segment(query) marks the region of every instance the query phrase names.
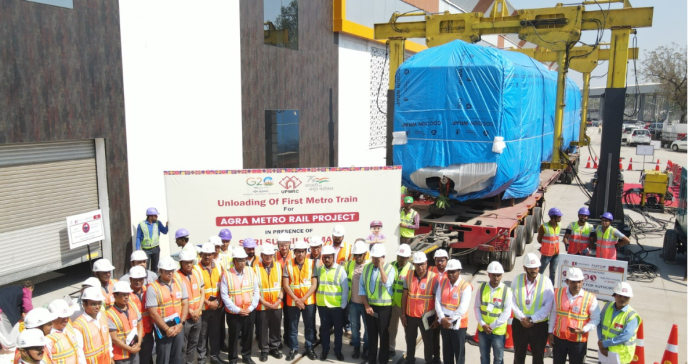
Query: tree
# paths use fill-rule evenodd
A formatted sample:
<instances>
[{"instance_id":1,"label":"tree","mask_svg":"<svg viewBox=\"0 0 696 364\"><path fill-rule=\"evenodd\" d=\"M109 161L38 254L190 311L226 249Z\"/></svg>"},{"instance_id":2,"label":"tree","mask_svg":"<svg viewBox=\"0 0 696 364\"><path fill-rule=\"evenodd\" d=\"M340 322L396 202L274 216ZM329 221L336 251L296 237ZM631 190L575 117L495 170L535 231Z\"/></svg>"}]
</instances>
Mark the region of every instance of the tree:
<instances>
[{"instance_id":1,"label":"tree","mask_svg":"<svg viewBox=\"0 0 696 364\"><path fill-rule=\"evenodd\" d=\"M661 46L652 51L648 51L642 65L640 73L647 81L660 83L662 91L666 94L670 102L681 110L680 123L686 123L687 119L687 57L686 48L679 47L677 44L673 43L669 46Z\"/></svg>"},{"instance_id":2,"label":"tree","mask_svg":"<svg viewBox=\"0 0 696 364\"><path fill-rule=\"evenodd\" d=\"M289 42L285 46L292 49L298 49L298 4L297 0L293 0L286 6L281 6L281 13L277 17L274 24L277 29L287 29L289 32Z\"/></svg>"}]
</instances>

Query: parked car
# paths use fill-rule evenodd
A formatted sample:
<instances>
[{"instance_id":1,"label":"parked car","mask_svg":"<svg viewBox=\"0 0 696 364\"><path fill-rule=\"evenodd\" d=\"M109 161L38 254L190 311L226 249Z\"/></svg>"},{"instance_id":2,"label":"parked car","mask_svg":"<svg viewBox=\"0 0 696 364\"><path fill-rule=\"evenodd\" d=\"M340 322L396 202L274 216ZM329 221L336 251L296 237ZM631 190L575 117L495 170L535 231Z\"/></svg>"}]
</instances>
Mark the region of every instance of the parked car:
<instances>
[{"instance_id":1,"label":"parked car","mask_svg":"<svg viewBox=\"0 0 696 364\"><path fill-rule=\"evenodd\" d=\"M686 151L687 149L687 137L682 138L682 139L672 142L671 147L672 150L675 151L683 150Z\"/></svg>"},{"instance_id":2,"label":"parked car","mask_svg":"<svg viewBox=\"0 0 696 364\"><path fill-rule=\"evenodd\" d=\"M661 141L662 147L671 146L672 142L677 141L685 137L687 133L687 124L673 124L665 123L662 130Z\"/></svg>"},{"instance_id":3,"label":"parked car","mask_svg":"<svg viewBox=\"0 0 696 364\"><path fill-rule=\"evenodd\" d=\"M622 143L626 143L628 146L639 144L650 144L651 138L650 131L646 129L640 128L629 128L626 133L622 134Z\"/></svg>"},{"instance_id":4,"label":"parked car","mask_svg":"<svg viewBox=\"0 0 696 364\"><path fill-rule=\"evenodd\" d=\"M648 130L650 130L652 136L652 140L661 140L662 135L663 123L658 123L652 122L649 126Z\"/></svg>"}]
</instances>

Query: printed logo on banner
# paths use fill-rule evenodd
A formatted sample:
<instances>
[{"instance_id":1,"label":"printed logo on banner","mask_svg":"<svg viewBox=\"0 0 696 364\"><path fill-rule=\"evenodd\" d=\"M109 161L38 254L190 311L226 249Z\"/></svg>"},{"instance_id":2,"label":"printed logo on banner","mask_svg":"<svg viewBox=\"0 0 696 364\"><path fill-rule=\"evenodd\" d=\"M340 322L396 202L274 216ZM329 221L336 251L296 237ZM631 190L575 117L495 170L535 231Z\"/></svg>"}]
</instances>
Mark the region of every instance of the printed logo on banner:
<instances>
[{"instance_id":1,"label":"printed logo on banner","mask_svg":"<svg viewBox=\"0 0 696 364\"><path fill-rule=\"evenodd\" d=\"M273 186L273 178L269 176L264 177L250 177L246 179L246 184L253 188L248 191L252 192L244 195L252 195L267 194L270 192L269 188Z\"/></svg>"},{"instance_id":2,"label":"printed logo on banner","mask_svg":"<svg viewBox=\"0 0 696 364\"><path fill-rule=\"evenodd\" d=\"M89 232L90 228L89 224L88 223L84 223L82 226L82 231L85 233Z\"/></svg>"},{"instance_id":3,"label":"printed logo on banner","mask_svg":"<svg viewBox=\"0 0 696 364\"><path fill-rule=\"evenodd\" d=\"M303 183L295 176L286 176L278 183L286 190L281 190L281 193L296 193L300 192L296 189Z\"/></svg>"},{"instance_id":4,"label":"printed logo on banner","mask_svg":"<svg viewBox=\"0 0 696 364\"><path fill-rule=\"evenodd\" d=\"M320 191L331 191L335 188L326 185L330 183L330 179L327 177L312 176L308 176L306 186L309 190L313 192Z\"/></svg>"}]
</instances>

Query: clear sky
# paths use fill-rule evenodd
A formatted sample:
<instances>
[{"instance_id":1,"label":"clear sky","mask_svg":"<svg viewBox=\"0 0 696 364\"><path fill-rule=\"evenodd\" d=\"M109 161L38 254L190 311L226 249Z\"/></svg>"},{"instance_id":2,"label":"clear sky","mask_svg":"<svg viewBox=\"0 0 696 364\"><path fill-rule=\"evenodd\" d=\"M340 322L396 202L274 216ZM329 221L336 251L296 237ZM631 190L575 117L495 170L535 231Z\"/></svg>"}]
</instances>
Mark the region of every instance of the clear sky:
<instances>
[{"instance_id":1,"label":"clear sky","mask_svg":"<svg viewBox=\"0 0 696 364\"><path fill-rule=\"evenodd\" d=\"M664 0L660 1L650 0L629 0L633 7L654 7L653 27L649 28L639 28L637 35L637 45L640 49L637 66L640 71L641 59L646 51L653 50L662 45L668 45L673 42L683 47L687 47L687 0ZM554 7L560 0L510 0L516 9L550 7ZM583 32L581 40L586 43L594 43L596 36L596 31ZM604 62L593 71L592 76L603 76L607 71L608 62ZM601 87L606 86L606 75L605 77L591 79L590 87ZM582 81L581 74L570 70L569 75L582 89ZM629 63L628 85L634 85L633 63ZM604 34L603 42L610 42L608 29ZM598 5L587 5L586 10L598 10ZM622 3L612 3L611 8L623 8ZM563 4L579 3L581 1L568 1ZM609 5L603 3L602 7L607 10ZM638 82L645 82L640 78Z\"/></svg>"}]
</instances>

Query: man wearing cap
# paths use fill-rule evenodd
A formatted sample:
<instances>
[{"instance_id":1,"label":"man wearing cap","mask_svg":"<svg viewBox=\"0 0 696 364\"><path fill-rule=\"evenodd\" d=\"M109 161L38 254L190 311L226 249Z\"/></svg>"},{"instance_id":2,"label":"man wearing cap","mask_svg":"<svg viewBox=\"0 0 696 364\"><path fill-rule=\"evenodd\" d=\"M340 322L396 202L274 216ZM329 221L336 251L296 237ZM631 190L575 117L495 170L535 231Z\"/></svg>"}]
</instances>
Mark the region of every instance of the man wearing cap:
<instances>
[{"instance_id":1,"label":"man wearing cap","mask_svg":"<svg viewBox=\"0 0 696 364\"><path fill-rule=\"evenodd\" d=\"M323 266L317 268L315 274L318 278L318 285L316 293L316 302L319 312L321 323L321 337L322 353L320 359L326 361L330 347L330 331L333 326L334 332L334 350L337 360L343 361L344 357L342 353L342 335L344 310L347 305L349 292L347 273L343 267L335 263L335 249L331 245L322 247L322 256Z\"/></svg>"},{"instance_id":2,"label":"man wearing cap","mask_svg":"<svg viewBox=\"0 0 696 364\"><path fill-rule=\"evenodd\" d=\"M313 350L313 346L316 335L316 300L315 293L318 285L318 281L312 260L307 259L307 250L305 245L299 245L301 249L294 249L294 260L289 260L284 268L283 275L283 288L285 292L285 306L287 310L288 324L285 328L288 338L290 350L286 358L287 361L292 361L298 353L299 346L298 339L298 329L300 314L304 323L305 355L314 361L317 357Z\"/></svg>"},{"instance_id":3,"label":"man wearing cap","mask_svg":"<svg viewBox=\"0 0 696 364\"><path fill-rule=\"evenodd\" d=\"M444 249L439 249L435 251L434 256L435 265L428 268L430 271L436 274L438 283L440 284L447 279L447 275L446 268L449 258L447 251ZM441 348L440 343L441 329L439 326L433 329L433 363L437 364L441 363L440 356Z\"/></svg>"},{"instance_id":4,"label":"man wearing cap","mask_svg":"<svg viewBox=\"0 0 696 364\"><path fill-rule=\"evenodd\" d=\"M109 260L105 259L99 259L94 263L93 268L94 275L98 278L100 282L101 288L105 297L104 304L104 309L108 310L114 301L113 289L114 285L117 281L111 278L114 267Z\"/></svg>"},{"instance_id":5,"label":"man wearing cap","mask_svg":"<svg viewBox=\"0 0 696 364\"><path fill-rule=\"evenodd\" d=\"M396 338L400 324L400 319L402 315L402 308L401 306L404 281L409 271L413 270L414 266L409 260L411 256L411 250L410 246L406 244L403 244L398 247L396 255L396 260L390 264L394 269L395 273L393 285L393 297L392 302L391 317L389 325L389 357L393 357L395 354Z\"/></svg>"},{"instance_id":6,"label":"man wearing cap","mask_svg":"<svg viewBox=\"0 0 696 364\"><path fill-rule=\"evenodd\" d=\"M277 238L277 244L278 250L276 254L275 260L280 263L283 268L284 268L287 262L293 258L290 253L290 249L291 239L290 235L286 233L280 233Z\"/></svg>"},{"instance_id":7,"label":"man wearing cap","mask_svg":"<svg viewBox=\"0 0 696 364\"><path fill-rule=\"evenodd\" d=\"M112 341L110 336L107 316L101 310L103 304L104 296L100 288L88 287L82 292L82 304L85 312L73 322L73 325L78 343L82 342L82 346L87 364L93 364L114 363L112 345Z\"/></svg>"},{"instance_id":8,"label":"man wearing cap","mask_svg":"<svg viewBox=\"0 0 696 364\"><path fill-rule=\"evenodd\" d=\"M146 297L146 305L150 318L155 326L156 358L156 364L181 364L184 350L184 340L183 323L188 319L189 309L189 294L186 286L176 272L178 265L173 258L166 256L159 261L158 266L160 275L157 281L150 285Z\"/></svg>"},{"instance_id":9,"label":"man wearing cap","mask_svg":"<svg viewBox=\"0 0 696 364\"><path fill-rule=\"evenodd\" d=\"M407 346L406 359L406 364L414 364L418 332L420 331L424 348L424 358L426 363L433 363L433 329L439 325L438 321L434 320L431 325L425 325L422 318L427 314L433 314L435 307L435 295L438 285L437 275L428 269L427 264L427 258L424 252L415 252L413 255L413 263L415 268L413 271L409 271L404 282L402 300L402 306L403 310L401 318L401 322L405 329Z\"/></svg>"},{"instance_id":10,"label":"man wearing cap","mask_svg":"<svg viewBox=\"0 0 696 364\"><path fill-rule=\"evenodd\" d=\"M371 257L371 262L365 266L360 282L359 293L363 301L366 313L366 322L367 330L374 335L368 335L369 345L368 364L386 364L389 360L389 326L391 315L392 298L393 292L392 288L396 275L394 266L385 263L385 244L376 244L372 246Z\"/></svg>"},{"instance_id":11,"label":"man wearing cap","mask_svg":"<svg viewBox=\"0 0 696 364\"><path fill-rule=\"evenodd\" d=\"M221 349L221 341L224 340L226 335L222 333L220 327L222 324L223 311L219 294L220 280L220 273L214 260L215 248L212 243L204 243L201 249L200 257L200 261L196 267L202 278L204 293L203 300L204 306L204 310L201 315L201 328L198 343L198 362L203 364L206 360L208 351L208 345L210 345L210 364L225 364L226 362L219 357Z\"/></svg>"},{"instance_id":12,"label":"man wearing cap","mask_svg":"<svg viewBox=\"0 0 696 364\"><path fill-rule=\"evenodd\" d=\"M375 220L370 223L370 228L371 232L366 239L370 246L375 243L386 243L386 236L380 232L383 226L382 222L378 220Z\"/></svg>"},{"instance_id":13,"label":"man wearing cap","mask_svg":"<svg viewBox=\"0 0 696 364\"><path fill-rule=\"evenodd\" d=\"M150 364L152 361L152 351L154 347L153 327L146 305L146 297L147 285L145 281L147 275L144 266L137 265L130 268L129 274L130 288L132 291L129 296L129 301L133 303L138 309L142 317L141 321L143 329L143 335L140 339L141 343L141 349L138 355L139 364Z\"/></svg>"},{"instance_id":14,"label":"man wearing cap","mask_svg":"<svg viewBox=\"0 0 696 364\"><path fill-rule=\"evenodd\" d=\"M314 269L315 268L323 264L321 254L321 250L324 245L320 236L314 236L310 238L309 246L310 250L308 259L312 260Z\"/></svg>"},{"instance_id":15,"label":"man wearing cap","mask_svg":"<svg viewBox=\"0 0 696 364\"><path fill-rule=\"evenodd\" d=\"M146 218L144 221L140 222L136 230L136 250L140 250L141 248L146 252L148 259L148 265L147 269L154 270L158 265L160 252L159 243L160 234L168 234L168 221L164 226L158 219L159 214L156 208L151 207L146 210Z\"/></svg>"},{"instance_id":16,"label":"man wearing cap","mask_svg":"<svg viewBox=\"0 0 696 364\"><path fill-rule=\"evenodd\" d=\"M479 346L482 364L490 364L490 357L491 347L493 350L494 364L502 364L503 360L503 354L505 343L505 338L507 331L507 322L511 315L513 293L506 285L501 283L502 277L504 271L502 266L498 261L493 261L488 266L487 271L490 282L482 282L478 289L476 294L474 310L476 321L478 322Z\"/></svg>"},{"instance_id":17,"label":"man wearing cap","mask_svg":"<svg viewBox=\"0 0 696 364\"><path fill-rule=\"evenodd\" d=\"M540 274L543 275L547 267L550 263L550 273L549 277L552 283L555 284L555 280L558 256L560 251L561 234L560 236L561 227L560 223L563 215L559 209L554 207L550 209L548 213L549 217L549 222L541 225L538 231L537 240L541 245L540 249L541 255L541 265Z\"/></svg>"},{"instance_id":18,"label":"man wearing cap","mask_svg":"<svg viewBox=\"0 0 696 364\"><path fill-rule=\"evenodd\" d=\"M409 244L413 241L415 234L415 230L419 228L419 214L414 210L411 207L413 203L413 197L409 196L405 196L403 202L404 200L403 206L400 212L400 244Z\"/></svg>"},{"instance_id":19,"label":"man wearing cap","mask_svg":"<svg viewBox=\"0 0 696 364\"><path fill-rule=\"evenodd\" d=\"M528 346L530 347L533 359L532 364L543 364L544 352L548 335L548 319L553 303L554 295L553 286L549 278L539 273L540 260L534 253L527 253L524 257L523 265L525 273L519 275L513 279L511 287L513 294L512 310L514 316L512 327L514 350L514 364L524 364Z\"/></svg>"},{"instance_id":20,"label":"man wearing cap","mask_svg":"<svg viewBox=\"0 0 696 364\"><path fill-rule=\"evenodd\" d=\"M19 333L19 321L25 314L33 309L32 298L34 286L31 281L24 281L22 285L8 286L0 288L0 344L6 347L10 348L15 346L17 337Z\"/></svg>"},{"instance_id":21,"label":"man wearing cap","mask_svg":"<svg viewBox=\"0 0 696 364\"><path fill-rule=\"evenodd\" d=\"M620 363L625 364L631 363L633 359L636 347L636 333L642 319L634 309L629 304L631 297L633 297L632 287L626 282L619 282L615 287L613 291L613 297L616 302L607 302L601 312L599 321L600 323L597 328L599 352L608 357L610 352L618 354Z\"/></svg>"},{"instance_id":22,"label":"man wearing cap","mask_svg":"<svg viewBox=\"0 0 696 364\"><path fill-rule=\"evenodd\" d=\"M27 329L18 334L17 342L15 344L17 347L15 355L15 363L38 364L43 364L52 362L47 357L47 351L45 348L48 343L48 341L41 330L37 329Z\"/></svg>"},{"instance_id":23,"label":"man wearing cap","mask_svg":"<svg viewBox=\"0 0 696 364\"><path fill-rule=\"evenodd\" d=\"M575 255L589 255L590 239L595 235L593 226L587 222L590 213L588 207L582 207L578 212L578 221L570 223L567 228L564 235L563 240L567 253Z\"/></svg>"},{"instance_id":24,"label":"man wearing cap","mask_svg":"<svg viewBox=\"0 0 696 364\"><path fill-rule=\"evenodd\" d=\"M348 278L348 284L350 292L350 299L348 303L348 308L352 333L351 344L354 349L352 356L353 359L360 359L360 335L361 327L360 320L362 319L364 327L363 344L363 351L362 358L367 360L369 346L369 342L366 321L365 308L359 294L359 283L361 279L363 270L367 262L366 260L367 246L365 242L359 241L354 244L352 252L353 260L348 261L346 270Z\"/></svg>"},{"instance_id":25,"label":"man wearing cap","mask_svg":"<svg viewBox=\"0 0 696 364\"><path fill-rule=\"evenodd\" d=\"M435 302L435 308L440 325L442 328L441 332L443 344L443 358L445 364L464 364L465 355L466 334L468 325L468 315L467 311L472 293L472 286L459 276L462 268L460 260L454 259L447 263L446 270L447 274L447 278L441 281L438 286Z\"/></svg>"},{"instance_id":26,"label":"man wearing cap","mask_svg":"<svg viewBox=\"0 0 696 364\"><path fill-rule=\"evenodd\" d=\"M605 259L616 260L617 255L616 252L616 248L630 243L629 237L627 237L617 229L611 226L613 219L613 215L607 211L601 217L601 225L597 227L595 231L596 237L596 257Z\"/></svg>"},{"instance_id":27,"label":"man wearing cap","mask_svg":"<svg viewBox=\"0 0 696 364\"><path fill-rule=\"evenodd\" d=\"M182 250L179 256L179 262L180 268L177 273L189 293L188 319L184 323L184 341L185 355L187 364L193 364L196 358L196 353L202 324L200 318L202 314L203 308L202 300L204 295L204 284L202 275L199 270L194 269L194 262L198 254L190 250Z\"/></svg>"},{"instance_id":28,"label":"man wearing cap","mask_svg":"<svg viewBox=\"0 0 696 364\"><path fill-rule=\"evenodd\" d=\"M114 362L124 364L139 363L139 356L137 355L140 351L144 334L142 323L142 317L139 308L128 299L132 291L128 282L116 282L114 290L115 302L106 312L111 339L114 347L113 352Z\"/></svg>"},{"instance_id":29,"label":"man wearing cap","mask_svg":"<svg viewBox=\"0 0 696 364\"><path fill-rule=\"evenodd\" d=\"M237 364L237 354L241 332L241 351L242 361L246 364L255 364L251 357L251 349L253 337L253 330L256 314L255 310L259 301L259 289L258 280L252 268L246 265L247 255L242 247L236 247L233 253L233 267L222 275L221 282L221 296L225 307L228 330L230 364Z\"/></svg>"},{"instance_id":30,"label":"man wearing cap","mask_svg":"<svg viewBox=\"0 0 696 364\"><path fill-rule=\"evenodd\" d=\"M142 266L146 271L147 285L157 280L157 273L147 270L147 257L146 253L142 250L136 250L131 254L130 261L131 267L138 266ZM130 282L130 273L127 273L118 280L120 281Z\"/></svg>"},{"instance_id":31,"label":"man wearing cap","mask_svg":"<svg viewBox=\"0 0 696 364\"><path fill-rule=\"evenodd\" d=\"M549 320L548 343L553 349L553 358L554 364L564 364L567 357L570 364L583 364L587 353L587 341L590 331L594 329L599 322L600 316L597 300L593 293L582 290L584 275L580 268L570 267L565 273L567 287L556 288L554 299Z\"/></svg>"},{"instance_id":32,"label":"man wearing cap","mask_svg":"<svg viewBox=\"0 0 696 364\"><path fill-rule=\"evenodd\" d=\"M70 317L73 311L64 299L57 299L48 304L48 310L58 318L53 320L50 333L47 337L46 348L53 362L57 364L64 364L73 363L86 364L82 343L78 341L75 331L70 322Z\"/></svg>"},{"instance_id":33,"label":"man wearing cap","mask_svg":"<svg viewBox=\"0 0 696 364\"><path fill-rule=\"evenodd\" d=\"M175 242L178 247L182 248L182 251L186 251L194 254L194 264L197 264L197 250L194 244L189 241L189 231L184 228L180 228L175 233Z\"/></svg>"},{"instance_id":34,"label":"man wearing cap","mask_svg":"<svg viewBox=\"0 0 696 364\"><path fill-rule=\"evenodd\" d=\"M331 241L327 241L324 246L331 246L335 249L334 260L336 264L343 264L343 262L350 259L350 255L352 248L351 243L345 240L345 228L341 225L335 225L332 232L332 237ZM323 257L323 251L322 254Z\"/></svg>"},{"instance_id":35,"label":"man wearing cap","mask_svg":"<svg viewBox=\"0 0 696 364\"><path fill-rule=\"evenodd\" d=\"M243 240L243 246L244 250L247 255L246 265L251 267L255 267L258 263L255 249L256 249L257 245L255 238L247 238Z\"/></svg>"},{"instance_id":36,"label":"man wearing cap","mask_svg":"<svg viewBox=\"0 0 696 364\"><path fill-rule=\"evenodd\" d=\"M279 349L281 344L281 328L283 300L282 279L282 268L280 263L274 261L275 250L272 244L265 244L261 246L261 260L255 264L254 269L259 282L260 290L259 303L257 307L256 327L260 332L258 345L261 351L260 360L262 362L268 361L268 354L277 359L282 359L283 356ZM302 249L306 243L303 241L296 243L295 248Z\"/></svg>"}]
</instances>

